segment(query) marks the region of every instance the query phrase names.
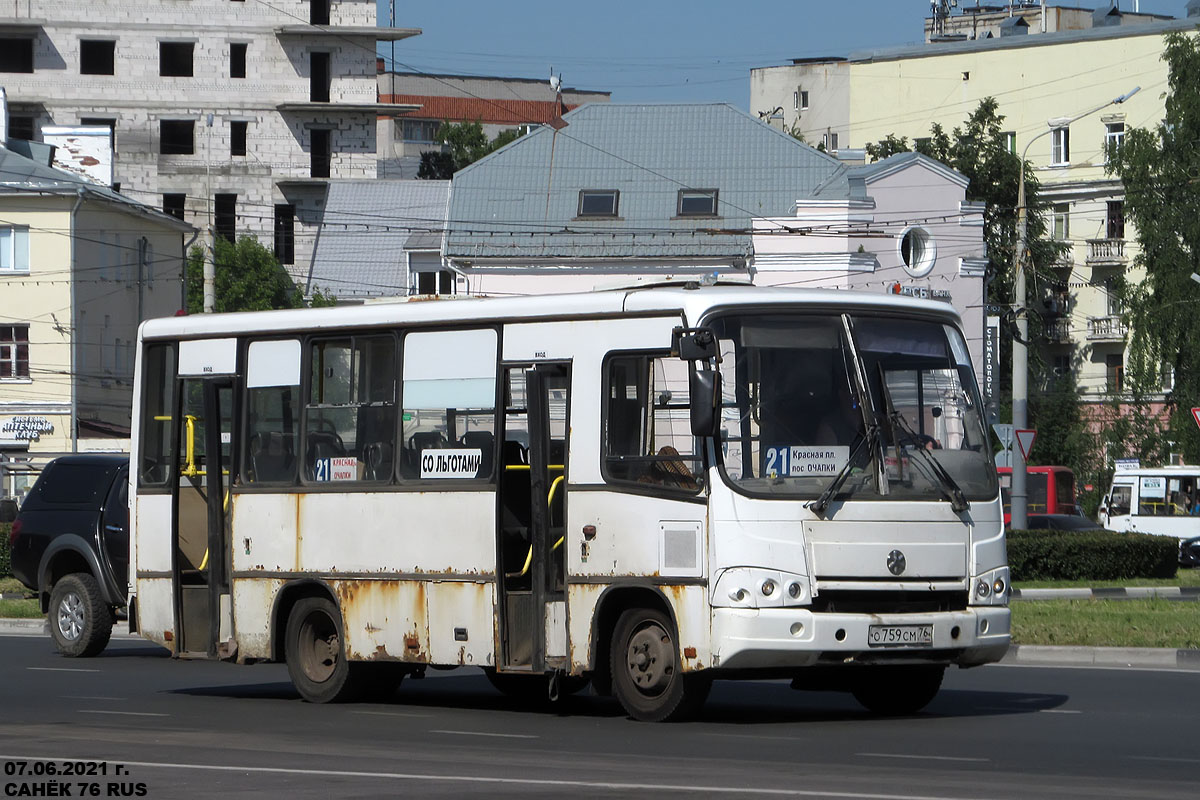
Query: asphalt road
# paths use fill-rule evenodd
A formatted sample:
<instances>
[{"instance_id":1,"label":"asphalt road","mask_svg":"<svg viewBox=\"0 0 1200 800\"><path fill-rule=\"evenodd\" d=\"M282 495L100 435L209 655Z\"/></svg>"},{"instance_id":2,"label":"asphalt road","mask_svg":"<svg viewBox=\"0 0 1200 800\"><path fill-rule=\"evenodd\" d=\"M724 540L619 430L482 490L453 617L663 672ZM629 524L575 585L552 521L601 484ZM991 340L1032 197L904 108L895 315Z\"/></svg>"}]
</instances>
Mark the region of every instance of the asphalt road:
<instances>
[{"instance_id":1,"label":"asphalt road","mask_svg":"<svg viewBox=\"0 0 1200 800\"><path fill-rule=\"evenodd\" d=\"M533 707L497 694L477 670L434 672L422 681L410 680L386 703L315 706L299 701L281 665L248 666L171 660L154 645L116 639L100 658L63 660L44 636L0 636L0 788L7 797L70 791L70 796L171 798L320 797L664 797L1017 798L1193 798L1199 795L1197 733L1200 705L1200 672L999 666L949 672L942 692L924 714L902 719L872 719L849 696L794 692L784 682L717 682L701 720L655 726L629 721L614 701L583 695L553 708Z\"/></svg>"}]
</instances>

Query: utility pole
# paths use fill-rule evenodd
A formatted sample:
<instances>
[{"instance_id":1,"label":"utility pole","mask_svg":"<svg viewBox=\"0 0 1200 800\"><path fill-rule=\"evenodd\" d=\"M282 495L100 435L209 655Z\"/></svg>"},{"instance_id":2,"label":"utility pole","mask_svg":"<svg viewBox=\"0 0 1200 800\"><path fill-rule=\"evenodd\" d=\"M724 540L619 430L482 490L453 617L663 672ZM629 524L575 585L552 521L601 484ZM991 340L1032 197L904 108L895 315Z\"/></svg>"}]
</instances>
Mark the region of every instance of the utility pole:
<instances>
[{"instance_id":1,"label":"utility pole","mask_svg":"<svg viewBox=\"0 0 1200 800\"><path fill-rule=\"evenodd\" d=\"M1012 378L1012 413L1014 430L1028 428L1028 321L1025 308L1026 284L1025 270L1028 262L1025 174L1026 154L1034 141L1055 131L1069 127L1072 123L1112 105L1121 104L1140 91L1140 85L1129 92L1074 117L1049 120L1047 129L1033 136L1022 151L1020 162L1017 208L1017 242L1014 254L1014 297L1013 308L1017 331L1013 341ZM1015 530L1025 529L1027 525L1027 464L1020 447L1015 447L1012 453L1011 500L1010 527Z\"/></svg>"},{"instance_id":2,"label":"utility pole","mask_svg":"<svg viewBox=\"0 0 1200 800\"><path fill-rule=\"evenodd\" d=\"M213 223L213 212L214 198L211 191L211 133L215 115L209 113L206 118L206 196L207 216L205 254L203 269L203 313L213 313L215 309L215 233Z\"/></svg>"}]
</instances>

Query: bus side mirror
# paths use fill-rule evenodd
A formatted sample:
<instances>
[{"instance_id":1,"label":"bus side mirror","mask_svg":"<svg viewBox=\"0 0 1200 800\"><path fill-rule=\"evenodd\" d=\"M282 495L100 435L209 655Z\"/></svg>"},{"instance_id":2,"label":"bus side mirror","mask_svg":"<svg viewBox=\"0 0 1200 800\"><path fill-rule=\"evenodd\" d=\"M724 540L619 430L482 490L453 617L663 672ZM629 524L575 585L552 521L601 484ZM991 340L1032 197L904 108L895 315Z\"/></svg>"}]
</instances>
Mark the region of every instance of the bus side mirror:
<instances>
[{"instance_id":1,"label":"bus side mirror","mask_svg":"<svg viewBox=\"0 0 1200 800\"><path fill-rule=\"evenodd\" d=\"M716 335L713 330L707 327L693 328L676 327L672 333L672 352L682 360L694 362L699 361L708 362L716 358L719 363Z\"/></svg>"},{"instance_id":2,"label":"bus side mirror","mask_svg":"<svg viewBox=\"0 0 1200 800\"><path fill-rule=\"evenodd\" d=\"M719 419L717 411L718 405L720 381L719 373L714 370L698 370L693 366L690 371L689 380L690 414L691 430L693 435L699 437L716 436Z\"/></svg>"}]
</instances>

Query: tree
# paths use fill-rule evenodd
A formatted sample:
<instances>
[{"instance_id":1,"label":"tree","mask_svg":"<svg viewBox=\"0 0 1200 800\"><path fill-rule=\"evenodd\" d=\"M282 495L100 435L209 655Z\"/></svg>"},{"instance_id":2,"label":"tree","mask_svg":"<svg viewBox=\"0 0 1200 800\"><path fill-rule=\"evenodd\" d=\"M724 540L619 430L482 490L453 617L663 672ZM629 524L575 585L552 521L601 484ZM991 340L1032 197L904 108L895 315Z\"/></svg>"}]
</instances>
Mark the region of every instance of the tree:
<instances>
[{"instance_id":1,"label":"tree","mask_svg":"<svg viewBox=\"0 0 1200 800\"><path fill-rule=\"evenodd\" d=\"M255 238L247 236L238 239L236 245L218 235L215 250L215 311L223 312L305 307L302 293L272 253ZM203 312L203 279L205 250L197 245L190 251L187 269L187 309L190 314Z\"/></svg>"},{"instance_id":2,"label":"tree","mask_svg":"<svg viewBox=\"0 0 1200 800\"><path fill-rule=\"evenodd\" d=\"M459 170L523 136L523 131L515 128L503 130L489 142L479 122L450 123L442 122L435 135L436 140L448 146L449 152L427 151L422 153L418 176L422 179L449 179Z\"/></svg>"},{"instance_id":3,"label":"tree","mask_svg":"<svg viewBox=\"0 0 1200 800\"><path fill-rule=\"evenodd\" d=\"M1136 226L1139 249L1133 264L1145 270L1145 280L1125 283L1122 293L1130 336L1129 359L1125 367L1126 380L1137 396L1161 392L1167 366L1173 373L1173 386L1166 395L1167 431L1157 424L1159 442L1146 441L1141 449L1164 454L1167 441L1191 463L1200 458L1200 434L1191 418L1189 408L1200 404L1200 317L1194 309L1200 300L1200 288L1189 277L1200 270L1200 185L1196 176L1200 174L1200 85L1200 37L1180 32L1166 34L1163 55L1168 71L1164 121L1153 128L1127 129L1122 145L1108 149L1108 172L1120 177L1125 189L1124 214Z\"/></svg>"}]
</instances>

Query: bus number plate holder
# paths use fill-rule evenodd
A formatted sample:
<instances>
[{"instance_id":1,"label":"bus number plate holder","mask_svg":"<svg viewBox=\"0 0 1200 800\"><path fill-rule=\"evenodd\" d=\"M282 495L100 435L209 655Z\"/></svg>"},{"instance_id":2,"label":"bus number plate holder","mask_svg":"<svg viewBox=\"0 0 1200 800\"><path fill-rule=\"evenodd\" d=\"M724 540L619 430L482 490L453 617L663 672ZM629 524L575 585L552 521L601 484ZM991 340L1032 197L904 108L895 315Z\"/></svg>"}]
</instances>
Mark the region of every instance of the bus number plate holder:
<instances>
[{"instance_id":1,"label":"bus number plate holder","mask_svg":"<svg viewBox=\"0 0 1200 800\"><path fill-rule=\"evenodd\" d=\"M933 647L933 625L869 625L867 640L870 647Z\"/></svg>"}]
</instances>

